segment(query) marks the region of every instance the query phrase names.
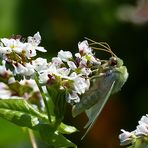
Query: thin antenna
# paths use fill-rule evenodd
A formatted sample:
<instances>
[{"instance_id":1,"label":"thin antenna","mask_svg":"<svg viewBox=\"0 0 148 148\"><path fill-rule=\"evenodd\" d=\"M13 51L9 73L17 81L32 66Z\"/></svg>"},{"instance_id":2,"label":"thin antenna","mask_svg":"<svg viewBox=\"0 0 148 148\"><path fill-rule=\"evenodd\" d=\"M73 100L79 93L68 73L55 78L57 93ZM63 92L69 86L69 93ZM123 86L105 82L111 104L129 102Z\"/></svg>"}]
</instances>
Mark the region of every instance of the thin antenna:
<instances>
[{"instance_id":1,"label":"thin antenna","mask_svg":"<svg viewBox=\"0 0 148 148\"><path fill-rule=\"evenodd\" d=\"M109 45L105 42L97 42L93 40L86 37L84 38L86 39L91 42L93 42L89 44L92 49L104 51L110 53L112 56L117 57L112 51ZM102 48L94 47L91 45L100 45L102 47L104 48Z\"/></svg>"}]
</instances>

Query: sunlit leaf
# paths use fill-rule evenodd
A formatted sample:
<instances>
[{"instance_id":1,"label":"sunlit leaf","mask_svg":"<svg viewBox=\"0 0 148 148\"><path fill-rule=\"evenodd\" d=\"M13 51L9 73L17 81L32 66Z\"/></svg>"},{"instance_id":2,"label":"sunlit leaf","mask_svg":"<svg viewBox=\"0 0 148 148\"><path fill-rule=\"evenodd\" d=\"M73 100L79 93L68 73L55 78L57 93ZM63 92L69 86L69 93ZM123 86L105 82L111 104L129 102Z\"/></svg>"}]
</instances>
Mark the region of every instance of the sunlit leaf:
<instances>
[{"instance_id":1,"label":"sunlit leaf","mask_svg":"<svg viewBox=\"0 0 148 148\"><path fill-rule=\"evenodd\" d=\"M62 122L58 128L58 131L63 134L70 134L78 131L74 126L70 126L63 123Z\"/></svg>"},{"instance_id":2,"label":"sunlit leaf","mask_svg":"<svg viewBox=\"0 0 148 148\"><path fill-rule=\"evenodd\" d=\"M52 100L52 101L54 105L54 111L53 109L54 114L56 117L56 122L60 124L64 117L66 106L65 92L62 90L60 90L58 85L55 85L47 87L47 89L51 99L50 101L49 99L49 103L48 101L49 105L50 106L51 106L50 103L51 105L51 100Z\"/></svg>"},{"instance_id":3,"label":"sunlit leaf","mask_svg":"<svg viewBox=\"0 0 148 148\"><path fill-rule=\"evenodd\" d=\"M47 116L43 114L42 114L35 109L26 101L22 99L6 99L4 100L0 100L0 117L1 117L11 122L23 127L28 127L34 129L36 129L37 125L43 122L47 122L48 120Z\"/></svg>"},{"instance_id":4,"label":"sunlit leaf","mask_svg":"<svg viewBox=\"0 0 148 148\"><path fill-rule=\"evenodd\" d=\"M49 127L48 125L43 125L45 126L41 126L40 129L40 134L42 138L49 146L58 147L76 147L76 145L64 137L62 134L58 133L58 131L54 130L55 129Z\"/></svg>"}]
</instances>

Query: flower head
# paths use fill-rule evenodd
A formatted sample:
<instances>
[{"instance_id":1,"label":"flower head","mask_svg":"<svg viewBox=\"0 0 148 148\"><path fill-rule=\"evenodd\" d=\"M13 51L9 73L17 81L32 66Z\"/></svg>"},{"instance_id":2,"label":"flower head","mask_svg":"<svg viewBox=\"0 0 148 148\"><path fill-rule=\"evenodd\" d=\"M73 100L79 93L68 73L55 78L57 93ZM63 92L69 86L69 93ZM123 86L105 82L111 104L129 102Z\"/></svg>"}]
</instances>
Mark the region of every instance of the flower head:
<instances>
[{"instance_id":1,"label":"flower head","mask_svg":"<svg viewBox=\"0 0 148 148\"><path fill-rule=\"evenodd\" d=\"M6 84L5 84L1 82L0 83L0 98L2 99L6 99L10 98L11 94L11 92Z\"/></svg>"},{"instance_id":2,"label":"flower head","mask_svg":"<svg viewBox=\"0 0 148 148\"><path fill-rule=\"evenodd\" d=\"M15 38L17 39L12 38L8 39L9 38L3 38L1 39L0 48L0 54L4 54L2 56L6 57L5 56L7 53L8 55L12 53L12 52L16 54L17 54L24 59L23 57L25 56L25 57L29 59L35 56L36 56L36 50L43 52L45 52L47 51L43 48L45 47L37 46L39 45L41 41L41 37L38 31L33 37L28 37L28 41L26 42L21 41L21 38ZM14 60L13 58L12 60Z\"/></svg>"},{"instance_id":3,"label":"flower head","mask_svg":"<svg viewBox=\"0 0 148 148\"><path fill-rule=\"evenodd\" d=\"M62 61L66 62L69 61L72 57L72 53L69 51L65 51L61 50L58 52L58 56Z\"/></svg>"},{"instance_id":4,"label":"flower head","mask_svg":"<svg viewBox=\"0 0 148 148\"><path fill-rule=\"evenodd\" d=\"M12 73L9 69L6 69L6 61L4 60L2 60L2 65L0 65L0 76L3 76L6 77L4 76L9 77L13 74Z\"/></svg>"},{"instance_id":5,"label":"flower head","mask_svg":"<svg viewBox=\"0 0 148 148\"><path fill-rule=\"evenodd\" d=\"M131 132L126 131L122 129L121 131L124 132L119 135L120 143L122 145L127 145L132 143L133 142L134 134Z\"/></svg>"},{"instance_id":6,"label":"flower head","mask_svg":"<svg viewBox=\"0 0 148 148\"><path fill-rule=\"evenodd\" d=\"M32 61L33 68L37 71L39 71L46 70L49 66L48 62L47 64L47 59L41 58L40 57Z\"/></svg>"},{"instance_id":7,"label":"flower head","mask_svg":"<svg viewBox=\"0 0 148 148\"><path fill-rule=\"evenodd\" d=\"M71 93L67 94L66 98L67 102L71 104L80 102L80 98L77 93L76 91L72 91Z\"/></svg>"},{"instance_id":8,"label":"flower head","mask_svg":"<svg viewBox=\"0 0 148 148\"><path fill-rule=\"evenodd\" d=\"M82 41L84 42L79 42L78 44L79 52L83 54L92 54L92 49L90 48L88 43L87 40Z\"/></svg>"},{"instance_id":9,"label":"flower head","mask_svg":"<svg viewBox=\"0 0 148 148\"><path fill-rule=\"evenodd\" d=\"M35 33L33 37L29 36L28 39L28 44L30 44L34 50L37 50L42 52L46 52L48 51L43 48L45 47L38 46L40 43L41 41L41 37L38 31L36 34Z\"/></svg>"},{"instance_id":10,"label":"flower head","mask_svg":"<svg viewBox=\"0 0 148 148\"><path fill-rule=\"evenodd\" d=\"M18 74L24 76L32 76L34 73L35 72L33 66L29 63L25 63L27 64L23 65L19 63L15 65L14 66L15 70L15 74Z\"/></svg>"},{"instance_id":11,"label":"flower head","mask_svg":"<svg viewBox=\"0 0 148 148\"><path fill-rule=\"evenodd\" d=\"M144 136L148 136L148 117L146 116L142 116L142 117L138 123L139 123L139 124L136 129L136 136L140 137Z\"/></svg>"},{"instance_id":12,"label":"flower head","mask_svg":"<svg viewBox=\"0 0 148 148\"><path fill-rule=\"evenodd\" d=\"M148 116L146 115L147 116L142 116L142 117L138 123L139 123L139 124L133 132L129 132L124 130L121 130L123 133L119 135L120 143L122 145L124 145L133 144L135 147L136 143L140 143L136 141L141 141L141 143L144 143L144 140L142 140L146 137L148 137Z\"/></svg>"}]
</instances>

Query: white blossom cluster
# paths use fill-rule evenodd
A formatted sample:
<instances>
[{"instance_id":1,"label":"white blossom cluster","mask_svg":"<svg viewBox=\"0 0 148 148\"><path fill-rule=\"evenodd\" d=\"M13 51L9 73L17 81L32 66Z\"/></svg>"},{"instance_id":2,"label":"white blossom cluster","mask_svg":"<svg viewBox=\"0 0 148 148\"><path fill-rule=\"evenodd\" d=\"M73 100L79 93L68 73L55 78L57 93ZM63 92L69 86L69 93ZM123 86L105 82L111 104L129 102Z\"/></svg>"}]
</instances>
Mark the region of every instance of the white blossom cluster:
<instances>
[{"instance_id":1,"label":"white blossom cluster","mask_svg":"<svg viewBox=\"0 0 148 148\"><path fill-rule=\"evenodd\" d=\"M40 46L39 45L42 39L38 31L32 38L31 36L24 42L21 37L13 38L2 38L0 41L0 56L1 60L0 67L0 76L3 77L7 76L8 81L12 80L15 76L20 75L24 77L24 80L29 77L30 79L34 78L34 74L38 73L40 85L49 86L53 84L58 83L60 90L65 90L66 94L66 101L72 104L80 101L80 95L84 94L90 87L90 83L89 76L92 75L93 71L101 65L101 63L99 59L95 57L91 47L89 47L88 43L85 39L83 42L79 42L78 45L79 52L74 55L74 57L70 51L62 51L64 50L59 51L57 57L53 57L49 64L46 59L40 57L36 59L37 51L46 52L45 48ZM6 66L11 64L11 70Z\"/></svg>"},{"instance_id":2,"label":"white blossom cluster","mask_svg":"<svg viewBox=\"0 0 148 148\"><path fill-rule=\"evenodd\" d=\"M122 129L121 131L124 132L120 134L119 137L121 145L126 145L133 144L133 145L135 144L137 139L143 141L143 139L147 139L147 144L148 142L148 115L144 116L142 116L142 117L138 123L140 124L135 128L137 129L131 132L126 131Z\"/></svg>"},{"instance_id":3,"label":"white blossom cluster","mask_svg":"<svg viewBox=\"0 0 148 148\"><path fill-rule=\"evenodd\" d=\"M20 85L25 86L30 86L33 90L34 93L39 91L39 89L37 89L37 86L34 80L32 79L36 71L39 71L44 69L48 67L48 65L47 60L39 57L40 58L35 58L36 54L37 56L37 51L43 52L47 52L46 51L43 47L39 46L41 39L39 32L37 32L33 37L29 36L26 42L22 40L22 39L19 35L17 38L13 38L7 39L9 38L4 38L0 39L0 87L0 97L1 99L10 98L15 98L20 97L29 98L32 93L30 94L26 93L25 96L14 96L12 91L9 87L10 83L15 83L17 79L15 81L15 76L19 75L23 76L23 80L19 81ZM25 76L29 76L29 80L26 80Z\"/></svg>"},{"instance_id":4,"label":"white blossom cluster","mask_svg":"<svg viewBox=\"0 0 148 148\"><path fill-rule=\"evenodd\" d=\"M42 71L40 71L39 76L41 83L47 83L47 81L49 85L55 81L58 80L60 87L60 89L65 89L67 93L67 97L66 98L69 103L74 104L72 103L77 103L80 101L80 97L78 97L86 92L89 88L90 84L89 75L92 74L92 68L97 65L98 66L100 66L101 63L99 59L96 58L92 52L92 50L89 46L87 41L86 40L82 42L77 43L79 44L78 45L79 52L75 54L75 56L74 57L70 51L62 51L64 50L59 51L57 57L53 57L51 62L48 68Z\"/></svg>"},{"instance_id":5,"label":"white blossom cluster","mask_svg":"<svg viewBox=\"0 0 148 148\"><path fill-rule=\"evenodd\" d=\"M40 44L41 38L41 37L38 31L33 37L28 37L27 42L25 42L21 41L21 38L15 38L17 39L12 38L8 39L6 38L2 38L0 44L0 56L2 59L3 60L2 63L6 62L12 65L14 69L14 74L19 74L25 76L30 76L34 74L35 70L41 70L41 68L44 69L47 65L47 60L42 58L38 58L34 60L32 59L37 55L36 51L46 52L47 51L43 48L45 47L37 46ZM2 68L3 64L0 68ZM42 65L43 63L44 65L44 66ZM6 70L2 71L3 72Z\"/></svg>"},{"instance_id":6,"label":"white blossom cluster","mask_svg":"<svg viewBox=\"0 0 148 148\"><path fill-rule=\"evenodd\" d=\"M43 47L37 46L39 45L41 41L41 37L38 31L33 37L29 36L27 40L27 42L25 42L21 41L21 38L15 38L17 39L12 38L8 39L9 38L3 38L1 39L0 48L0 54L2 54L5 59L7 59L9 54L11 54L13 52L21 56L24 56L29 59L36 56L36 50L43 52L47 52L46 51Z\"/></svg>"}]
</instances>

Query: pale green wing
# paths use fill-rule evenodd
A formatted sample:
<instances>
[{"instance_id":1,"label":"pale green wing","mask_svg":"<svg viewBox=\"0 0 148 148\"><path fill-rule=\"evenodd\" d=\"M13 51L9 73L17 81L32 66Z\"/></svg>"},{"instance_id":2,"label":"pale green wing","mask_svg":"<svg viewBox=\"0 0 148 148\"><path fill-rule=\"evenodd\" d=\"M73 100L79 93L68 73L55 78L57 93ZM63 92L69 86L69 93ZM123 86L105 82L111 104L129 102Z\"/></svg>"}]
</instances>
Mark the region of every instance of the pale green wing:
<instances>
[{"instance_id":1,"label":"pale green wing","mask_svg":"<svg viewBox=\"0 0 148 148\"><path fill-rule=\"evenodd\" d=\"M90 130L94 124L97 118L101 112L107 101L110 96L114 86L115 82L115 80L111 85L111 87L103 93L107 93L106 94L104 98L99 98L99 102L98 100L97 104L93 105L90 109L86 110L86 113L89 119L89 120L85 126L84 128L85 128L89 127L88 128L85 133L81 139L83 139Z\"/></svg>"}]
</instances>

